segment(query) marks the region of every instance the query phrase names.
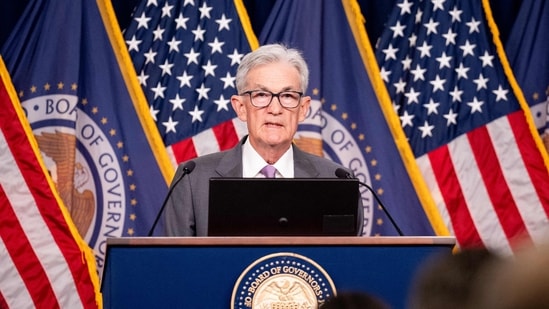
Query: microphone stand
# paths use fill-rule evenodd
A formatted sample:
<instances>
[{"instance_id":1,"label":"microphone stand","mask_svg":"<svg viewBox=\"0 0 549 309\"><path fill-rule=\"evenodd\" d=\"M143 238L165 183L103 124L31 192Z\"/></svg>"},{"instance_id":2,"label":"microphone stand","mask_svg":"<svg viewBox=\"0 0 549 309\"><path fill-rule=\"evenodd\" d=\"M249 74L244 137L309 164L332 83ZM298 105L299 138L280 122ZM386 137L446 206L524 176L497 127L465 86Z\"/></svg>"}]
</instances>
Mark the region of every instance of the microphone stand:
<instances>
[{"instance_id":1,"label":"microphone stand","mask_svg":"<svg viewBox=\"0 0 549 309\"><path fill-rule=\"evenodd\" d=\"M382 209L389 219L392 224L395 228L399 235L400 236L404 236L404 235L401 230L392 217L386 208L383 204L378 196L373 189L367 184L360 181L358 181L359 184L366 187L372 194ZM353 177L352 176L349 172L342 168L338 168L335 173L338 178L357 179Z\"/></svg>"},{"instance_id":2,"label":"microphone stand","mask_svg":"<svg viewBox=\"0 0 549 309\"><path fill-rule=\"evenodd\" d=\"M194 161L190 161L183 167L183 171L181 177L180 177L175 181L174 181L169 190L156 217L154 222L147 236L152 236L154 230L163 212L169 198L174 188L185 176L186 175L191 173L194 169L196 165Z\"/></svg>"}]
</instances>

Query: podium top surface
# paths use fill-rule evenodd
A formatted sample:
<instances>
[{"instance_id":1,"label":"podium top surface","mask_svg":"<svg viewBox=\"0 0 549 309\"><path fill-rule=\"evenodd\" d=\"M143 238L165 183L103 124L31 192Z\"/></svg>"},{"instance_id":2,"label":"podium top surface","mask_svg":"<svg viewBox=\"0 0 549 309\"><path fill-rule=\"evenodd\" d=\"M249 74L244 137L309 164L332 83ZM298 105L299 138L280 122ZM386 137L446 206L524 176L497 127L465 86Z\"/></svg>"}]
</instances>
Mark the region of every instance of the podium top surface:
<instances>
[{"instance_id":1,"label":"podium top surface","mask_svg":"<svg viewBox=\"0 0 549 309\"><path fill-rule=\"evenodd\" d=\"M340 237L335 237L125 237L107 238L107 246L123 246L127 245L132 246L182 246L224 246L228 245L232 246L237 245L249 246L258 245L352 245L367 245L371 246L380 245L428 245L451 246L455 245L455 237L447 236L410 236L386 237L382 236L374 237Z\"/></svg>"}]
</instances>

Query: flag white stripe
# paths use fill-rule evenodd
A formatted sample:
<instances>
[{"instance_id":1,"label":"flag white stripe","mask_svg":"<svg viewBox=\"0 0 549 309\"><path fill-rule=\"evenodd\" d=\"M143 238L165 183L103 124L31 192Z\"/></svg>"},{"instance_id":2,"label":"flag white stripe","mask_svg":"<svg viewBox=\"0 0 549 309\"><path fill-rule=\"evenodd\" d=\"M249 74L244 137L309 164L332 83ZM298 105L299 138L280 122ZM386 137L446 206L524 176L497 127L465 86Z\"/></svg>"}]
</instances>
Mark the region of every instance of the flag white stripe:
<instances>
[{"instance_id":1,"label":"flag white stripe","mask_svg":"<svg viewBox=\"0 0 549 309\"><path fill-rule=\"evenodd\" d=\"M469 211L482 241L488 247L507 254L512 254L511 248L492 204L480 171L475 159L473 152L466 135L462 135L448 144L448 148L454 169Z\"/></svg>"},{"instance_id":2,"label":"flag white stripe","mask_svg":"<svg viewBox=\"0 0 549 309\"><path fill-rule=\"evenodd\" d=\"M213 129L208 129L193 136L192 140L198 157L199 156L221 151L216 135L214 133ZM233 118L232 122L236 135L239 140L244 137L248 133L246 124L237 118Z\"/></svg>"},{"instance_id":3,"label":"flag white stripe","mask_svg":"<svg viewBox=\"0 0 549 309\"><path fill-rule=\"evenodd\" d=\"M29 242L41 264L50 282L52 288L58 300L63 299L62 307L73 308L81 308L82 304L77 291L75 283L72 279L71 272L65 259L36 206L36 202L28 188L26 183L19 170L12 167L17 166L12 153L8 150L0 152L0 176L0 182L13 209ZM3 134L0 134L0 144L6 145L8 144Z\"/></svg>"},{"instance_id":4,"label":"flag white stripe","mask_svg":"<svg viewBox=\"0 0 549 309\"><path fill-rule=\"evenodd\" d=\"M172 146L171 146L166 147L166 148L168 155L169 158L171 163L174 168L177 168L178 164Z\"/></svg>"},{"instance_id":5,"label":"flag white stripe","mask_svg":"<svg viewBox=\"0 0 549 309\"><path fill-rule=\"evenodd\" d=\"M509 133L512 129L507 117L503 117L488 124L488 131L491 138L494 142L495 150L502 169L503 174L510 188L512 196L516 203L524 223L532 239L536 243L540 243L547 240L549 222L540 200L533 185L526 168L515 139L513 135Z\"/></svg>"},{"instance_id":6,"label":"flag white stripe","mask_svg":"<svg viewBox=\"0 0 549 309\"><path fill-rule=\"evenodd\" d=\"M0 238L0 275L1 281L0 288L0 292L4 297L9 308L19 308L23 309L28 308L34 308L33 301L31 296L18 272L16 267L8 253L2 238Z\"/></svg>"},{"instance_id":7,"label":"flag white stripe","mask_svg":"<svg viewBox=\"0 0 549 309\"><path fill-rule=\"evenodd\" d=\"M197 156L200 156L220 151L219 142L218 144L217 138L212 129L209 129L204 131L193 136L192 139L195 149Z\"/></svg>"}]
</instances>

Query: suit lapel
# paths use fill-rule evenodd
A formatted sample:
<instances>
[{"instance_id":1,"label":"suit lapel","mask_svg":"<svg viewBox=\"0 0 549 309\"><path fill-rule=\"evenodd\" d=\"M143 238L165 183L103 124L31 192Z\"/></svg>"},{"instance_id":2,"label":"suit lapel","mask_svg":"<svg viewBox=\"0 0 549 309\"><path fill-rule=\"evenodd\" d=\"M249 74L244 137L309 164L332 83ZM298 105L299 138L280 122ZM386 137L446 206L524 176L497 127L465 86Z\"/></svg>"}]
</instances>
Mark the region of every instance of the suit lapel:
<instances>
[{"instance_id":1,"label":"suit lapel","mask_svg":"<svg viewBox=\"0 0 549 309\"><path fill-rule=\"evenodd\" d=\"M242 146L246 138L245 136L236 146L229 150L225 152L220 160L216 170L220 177L242 177Z\"/></svg>"},{"instance_id":2,"label":"suit lapel","mask_svg":"<svg viewBox=\"0 0 549 309\"><path fill-rule=\"evenodd\" d=\"M305 153L293 144L292 144L294 156L294 178L314 178L318 177L319 173L318 171L310 161Z\"/></svg>"}]
</instances>

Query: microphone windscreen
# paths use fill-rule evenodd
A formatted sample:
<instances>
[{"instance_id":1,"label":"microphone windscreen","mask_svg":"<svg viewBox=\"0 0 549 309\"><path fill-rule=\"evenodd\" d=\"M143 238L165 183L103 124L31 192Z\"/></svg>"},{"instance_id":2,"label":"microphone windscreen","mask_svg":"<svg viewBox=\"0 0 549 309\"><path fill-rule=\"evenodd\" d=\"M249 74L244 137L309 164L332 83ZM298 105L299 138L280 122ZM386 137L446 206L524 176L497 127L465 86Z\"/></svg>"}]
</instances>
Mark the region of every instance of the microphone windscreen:
<instances>
[{"instance_id":1,"label":"microphone windscreen","mask_svg":"<svg viewBox=\"0 0 549 309\"><path fill-rule=\"evenodd\" d=\"M184 169L185 173L187 174L191 173L194 169L196 165L197 164L193 161L190 161L186 163L183 169Z\"/></svg>"},{"instance_id":2,"label":"microphone windscreen","mask_svg":"<svg viewBox=\"0 0 549 309\"><path fill-rule=\"evenodd\" d=\"M350 178L350 176L351 176L349 172L342 168L337 168L335 172L335 175L339 178Z\"/></svg>"}]
</instances>

